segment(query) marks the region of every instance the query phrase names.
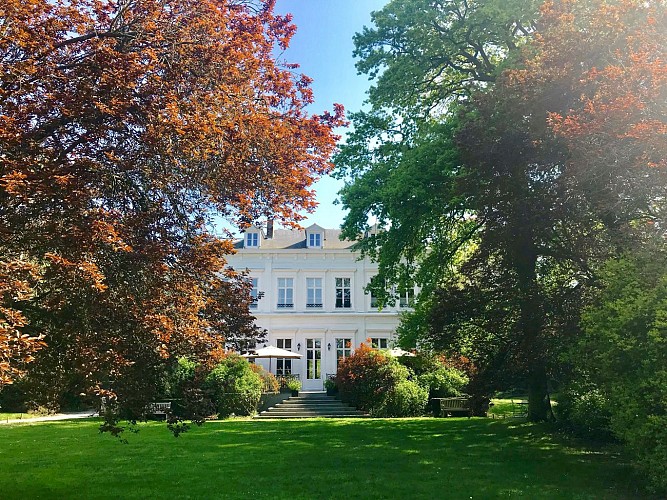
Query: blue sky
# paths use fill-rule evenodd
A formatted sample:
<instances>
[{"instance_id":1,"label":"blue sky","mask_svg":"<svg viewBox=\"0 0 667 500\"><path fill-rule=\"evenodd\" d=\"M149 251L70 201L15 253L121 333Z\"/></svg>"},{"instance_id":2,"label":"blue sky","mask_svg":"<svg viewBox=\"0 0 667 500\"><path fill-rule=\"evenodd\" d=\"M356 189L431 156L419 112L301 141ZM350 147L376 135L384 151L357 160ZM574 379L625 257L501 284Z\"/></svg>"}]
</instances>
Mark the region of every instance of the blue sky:
<instances>
[{"instance_id":1,"label":"blue sky","mask_svg":"<svg viewBox=\"0 0 667 500\"><path fill-rule=\"evenodd\" d=\"M361 31L364 25L371 26L370 13L383 7L388 0L278 0L275 11L280 14L291 13L298 29L288 49L282 56L285 61L300 64L299 71L314 79L312 86L315 100L314 104L309 108L309 112L316 113L331 109L334 102L344 104L346 111L356 111L361 108L370 84L366 75L357 75L352 54L354 47L352 38L355 33ZM344 213L339 205L332 205L341 186L339 182L330 178L324 178L314 186L320 205L314 214L310 214L301 224L306 226L315 223L328 228L338 227L343 221ZM338 130L340 135L345 130Z\"/></svg>"}]
</instances>

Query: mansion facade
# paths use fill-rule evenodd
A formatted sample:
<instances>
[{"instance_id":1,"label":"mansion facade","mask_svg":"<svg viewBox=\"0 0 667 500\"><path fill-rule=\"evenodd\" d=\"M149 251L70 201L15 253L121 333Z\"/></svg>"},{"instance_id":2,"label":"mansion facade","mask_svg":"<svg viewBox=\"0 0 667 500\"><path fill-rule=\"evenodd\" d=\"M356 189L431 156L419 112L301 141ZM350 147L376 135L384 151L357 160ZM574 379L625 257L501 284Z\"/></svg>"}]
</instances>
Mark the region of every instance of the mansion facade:
<instances>
[{"instance_id":1,"label":"mansion facade","mask_svg":"<svg viewBox=\"0 0 667 500\"><path fill-rule=\"evenodd\" d=\"M257 359L257 363L277 375L298 375L305 391L322 391L325 378L336 373L338 361L350 355L360 343L370 339L373 346L382 349L391 347L401 311L408 307L410 296L401 297L396 304L379 310L370 295L364 292L364 288L378 271L378 267L368 259L359 259L360 255L354 248L354 242L339 239L340 231L313 225L303 230L274 229L270 221L266 230L256 227L247 229L242 239L235 242L236 254L228 257L229 265L239 271L248 269L253 283L251 313L257 318L256 325L269 331L265 343L303 355L298 359Z\"/></svg>"}]
</instances>

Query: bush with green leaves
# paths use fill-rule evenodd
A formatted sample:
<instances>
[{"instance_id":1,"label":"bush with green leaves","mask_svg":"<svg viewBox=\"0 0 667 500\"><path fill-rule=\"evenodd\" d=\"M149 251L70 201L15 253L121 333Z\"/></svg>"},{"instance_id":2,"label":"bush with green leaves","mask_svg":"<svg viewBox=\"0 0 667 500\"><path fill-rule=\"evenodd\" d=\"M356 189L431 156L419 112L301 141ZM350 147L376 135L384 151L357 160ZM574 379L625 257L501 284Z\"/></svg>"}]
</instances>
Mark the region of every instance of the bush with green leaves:
<instances>
[{"instance_id":1,"label":"bush with green leaves","mask_svg":"<svg viewBox=\"0 0 667 500\"><path fill-rule=\"evenodd\" d=\"M222 361L213 368L204 381L204 389L209 395L214 404L219 417L227 417L231 415L251 415L256 412L261 397L263 386L262 378L252 370L247 360L235 354L226 356Z\"/></svg>"},{"instance_id":2,"label":"bush with green leaves","mask_svg":"<svg viewBox=\"0 0 667 500\"><path fill-rule=\"evenodd\" d=\"M604 286L595 303L584 310L582 318L583 335L581 340L569 354L568 359L582 379L589 381L592 388L579 403L585 409L603 402L609 414L609 426L614 435L634 454L635 461L657 491L667 492L667 429L667 303L667 257L655 253L650 255L633 255L608 262L600 276Z\"/></svg>"},{"instance_id":3,"label":"bush with green leaves","mask_svg":"<svg viewBox=\"0 0 667 500\"><path fill-rule=\"evenodd\" d=\"M614 437L611 428L611 415L610 402L606 394L598 387L582 378L571 381L563 388L558 397L558 403L555 409L559 419L563 423L564 428L576 435L589 438L598 441L613 441Z\"/></svg>"},{"instance_id":4,"label":"bush with green leaves","mask_svg":"<svg viewBox=\"0 0 667 500\"><path fill-rule=\"evenodd\" d=\"M185 386L194 383L198 366L196 362L184 357L180 357L177 361L166 378L166 380L164 392L167 397L176 399L181 398Z\"/></svg>"},{"instance_id":5,"label":"bush with green leaves","mask_svg":"<svg viewBox=\"0 0 667 500\"><path fill-rule=\"evenodd\" d=\"M424 415L429 395L428 390L416 382L411 380L399 380L396 385L387 391L384 398L379 406L371 410L371 415L378 417L408 417Z\"/></svg>"},{"instance_id":6,"label":"bush with green leaves","mask_svg":"<svg viewBox=\"0 0 667 500\"><path fill-rule=\"evenodd\" d=\"M430 398L441 397L451 397L461 395L461 392L468 382L468 377L459 370L441 365L430 371L423 373L417 377L419 383L427 389Z\"/></svg>"},{"instance_id":7,"label":"bush with green leaves","mask_svg":"<svg viewBox=\"0 0 667 500\"><path fill-rule=\"evenodd\" d=\"M412 381L407 381L412 372L406 367L400 364L397 359L382 351L373 349L362 343L351 356L340 361L335 381L341 399L364 411L377 416L388 416L395 417L422 415L429 393Z\"/></svg>"}]
</instances>

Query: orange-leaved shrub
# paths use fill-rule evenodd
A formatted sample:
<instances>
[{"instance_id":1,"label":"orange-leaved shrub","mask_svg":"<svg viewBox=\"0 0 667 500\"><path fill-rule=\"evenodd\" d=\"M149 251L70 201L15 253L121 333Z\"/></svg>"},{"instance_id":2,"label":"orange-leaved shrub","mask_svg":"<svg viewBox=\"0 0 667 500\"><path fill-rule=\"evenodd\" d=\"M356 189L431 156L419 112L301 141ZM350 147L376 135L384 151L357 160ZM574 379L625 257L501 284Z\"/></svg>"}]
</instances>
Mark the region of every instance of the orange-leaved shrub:
<instances>
[{"instance_id":1,"label":"orange-leaved shrub","mask_svg":"<svg viewBox=\"0 0 667 500\"><path fill-rule=\"evenodd\" d=\"M268 393L274 393L280 391L280 385L276 377L271 373L266 370L260 365L254 364L250 364L251 370L260 376L262 380L263 384L263 392Z\"/></svg>"},{"instance_id":2,"label":"orange-leaved shrub","mask_svg":"<svg viewBox=\"0 0 667 500\"><path fill-rule=\"evenodd\" d=\"M336 383L341 399L374 416L413 416L423 414L428 397L428 391L419 386L416 382L409 380L411 372L388 353L371 348L363 342L352 355L340 361L336 377Z\"/></svg>"}]
</instances>

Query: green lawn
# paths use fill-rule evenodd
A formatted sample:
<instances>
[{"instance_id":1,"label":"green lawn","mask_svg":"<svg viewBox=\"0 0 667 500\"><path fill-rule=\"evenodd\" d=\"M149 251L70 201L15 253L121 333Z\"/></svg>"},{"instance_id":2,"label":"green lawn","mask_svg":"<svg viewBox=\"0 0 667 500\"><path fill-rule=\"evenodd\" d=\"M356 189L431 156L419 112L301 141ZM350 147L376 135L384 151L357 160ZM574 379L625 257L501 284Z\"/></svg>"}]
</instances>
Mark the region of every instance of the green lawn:
<instances>
[{"instance_id":1,"label":"green lawn","mask_svg":"<svg viewBox=\"0 0 667 500\"><path fill-rule=\"evenodd\" d=\"M3 421L18 419L29 419L38 417L43 416L43 414L37 413L16 413L0 412L0 422Z\"/></svg>"},{"instance_id":2,"label":"green lawn","mask_svg":"<svg viewBox=\"0 0 667 500\"><path fill-rule=\"evenodd\" d=\"M126 434L129 444L122 444L109 435L99 435L96 422L76 421L0 426L0 496L3 500L31 498L374 498L527 498L602 499L638 498L637 481L626 464L610 452L566 445L540 426L502 420L453 418L449 419L370 419L287 421L243 421L209 422L175 439L161 423L143 424L138 434Z\"/></svg>"},{"instance_id":3,"label":"green lawn","mask_svg":"<svg viewBox=\"0 0 667 500\"><path fill-rule=\"evenodd\" d=\"M521 398L509 399L502 399L492 399L493 406L490 407L489 412L489 416L501 417L502 418L506 417L510 417L516 414L521 413L522 410L525 411L525 408L521 408L518 402L525 400Z\"/></svg>"}]
</instances>

